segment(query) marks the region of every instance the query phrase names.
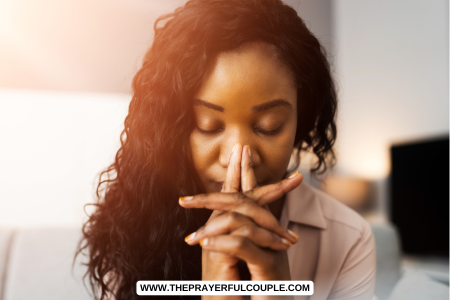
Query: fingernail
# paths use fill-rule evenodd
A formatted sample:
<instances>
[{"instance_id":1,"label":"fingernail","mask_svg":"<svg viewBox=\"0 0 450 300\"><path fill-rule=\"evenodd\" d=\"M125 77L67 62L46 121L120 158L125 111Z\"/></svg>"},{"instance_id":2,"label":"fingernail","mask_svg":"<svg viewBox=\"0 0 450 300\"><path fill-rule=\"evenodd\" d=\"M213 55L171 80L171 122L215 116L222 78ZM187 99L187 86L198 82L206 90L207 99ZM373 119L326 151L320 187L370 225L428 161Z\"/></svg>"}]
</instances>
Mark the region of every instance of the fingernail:
<instances>
[{"instance_id":1,"label":"fingernail","mask_svg":"<svg viewBox=\"0 0 450 300\"><path fill-rule=\"evenodd\" d=\"M288 229L287 232L288 230L289 235L296 239L297 241L299 237L296 233L295 233L292 231Z\"/></svg>"},{"instance_id":2,"label":"fingernail","mask_svg":"<svg viewBox=\"0 0 450 300\"><path fill-rule=\"evenodd\" d=\"M294 177L298 175L299 173L300 172L296 172L294 173L290 176L288 177L289 179Z\"/></svg>"},{"instance_id":3,"label":"fingernail","mask_svg":"<svg viewBox=\"0 0 450 300\"><path fill-rule=\"evenodd\" d=\"M193 196L182 196L184 197L179 197L179 200L182 201L188 201L193 199Z\"/></svg>"},{"instance_id":4,"label":"fingernail","mask_svg":"<svg viewBox=\"0 0 450 300\"><path fill-rule=\"evenodd\" d=\"M201 239L199 242L200 246L202 246L202 247L206 245L208 245L208 238L203 238L205 239Z\"/></svg>"},{"instance_id":5,"label":"fingernail","mask_svg":"<svg viewBox=\"0 0 450 300\"><path fill-rule=\"evenodd\" d=\"M185 242L187 242L187 243L191 241L193 238L194 240L194 238L196 234L196 232L194 232L189 235L185 237Z\"/></svg>"},{"instance_id":6,"label":"fingernail","mask_svg":"<svg viewBox=\"0 0 450 300\"><path fill-rule=\"evenodd\" d=\"M283 238L281 238L281 242L289 247L293 244L291 243L287 240Z\"/></svg>"},{"instance_id":7,"label":"fingernail","mask_svg":"<svg viewBox=\"0 0 450 300\"><path fill-rule=\"evenodd\" d=\"M248 151L248 156L251 157L251 152L249 144L247 147Z\"/></svg>"}]
</instances>

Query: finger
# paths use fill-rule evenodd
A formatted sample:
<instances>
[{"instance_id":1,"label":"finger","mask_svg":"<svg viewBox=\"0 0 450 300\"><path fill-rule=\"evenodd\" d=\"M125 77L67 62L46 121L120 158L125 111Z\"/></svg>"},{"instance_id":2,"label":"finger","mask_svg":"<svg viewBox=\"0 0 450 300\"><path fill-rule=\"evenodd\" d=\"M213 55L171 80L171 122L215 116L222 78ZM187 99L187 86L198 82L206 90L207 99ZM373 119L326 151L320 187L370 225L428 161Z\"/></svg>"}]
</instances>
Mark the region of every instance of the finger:
<instances>
[{"instance_id":1,"label":"finger","mask_svg":"<svg viewBox=\"0 0 450 300\"><path fill-rule=\"evenodd\" d=\"M270 211L265 209L257 204L251 200L252 201L247 201L235 208L233 211L237 212L246 216L252 219L256 224L273 232L288 240L292 243L296 243L298 239L298 236L294 235L289 231L281 226L279 222Z\"/></svg>"},{"instance_id":2,"label":"finger","mask_svg":"<svg viewBox=\"0 0 450 300\"><path fill-rule=\"evenodd\" d=\"M221 235L217 236L205 238L200 241L200 245L204 250L221 252L242 259L248 263L253 264L262 265L266 264L270 260L270 256L262 249L257 246L251 241L247 238L235 235Z\"/></svg>"},{"instance_id":3,"label":"finger","mask_svg":"<svg viewBox=\"0 0 450 300\"><path fill-rule=\"evenodd\" d=\"M200 228L195 232L186 237L185 240L188 244L192 245L196 244L203 238L210 236L221 235L230 233L238 228L250 223L253 223L253 221L241 214L234 212L227 212L212 220L205 225Z\"/></svg>"},{"instance_id":4,"label":"finger","mask_svg":"<svg viewBox=\"0 0 450 300\"><path fill-rule=\"evenodd\" d=\"M228 213L218 217L185 238L186 243L190 245L195 245L202 239L206 237L228 234L238 235L249 238L258 246L271 248L274 250L284 250L288 248L292 245L289 241L272 232L258 226L251 220L243 215L233 212Z\"/></svg>"},{"instance_id":5,"label":"finger","mask_svg":"<svg viewBox=\"0 0 450 300\"><path fill-rule=\"evenodd\" d=\"M251 190L255 188L257 185L257 183L253 168L253 166L251 156L251 150L249 145L245 145L243 149L241 163L241 180L242 192L246 192Z\"/></svg>"},{"instance_id":6,"label":"finger","mask_svg":"<svg viewBox=\"0 0 450 300\"><path fill-rule=\"evenodd\" d=\"M236 142L231 153L229 164L227 170L226 178L223 184L221 192L230 193L235 192L239 192L240 188L241 179L240 178L240 169L241 161L242 145Z\"/></svg>"},{"instance_id":7,"label":"finger","mask_svg":"<svg viewBox=\"0 0 450 300\"><path fill-rule=\"evenodd\" d=\"M254 188L254 189L246 193L247 196L254 199L258 205L262 206L266 204L270 203L280 198L300 185L303 179L302 174L296 172L288 178L281 181L277 183L263 186Z\"/></svg>"},{"instance_id":8,"label":"finger","mask_svg":"<svg viewBox=\"0 0 450 300\"><path fill-rule=\"evenodd\" d=\"M267 248L274 250L285 250L289 248L292 244L287 239L283 238L276 234L263 228L258 226L254 223L249 223L242 226L230 233L232 235L244 237L252 241L256 245L260 247Z\"/></svg>"},{"instance_id":9,"label":"finger","mask_svg":"<svg viewBox=\"0 0 450 300\"><path fill-rule=\"evenodd\" d=\"M189 198L185 197L180 198L179 204L186 208L205 208L213 210L232 211L239 213L251 219L260 226L272 231L287 239L294 244L297 240L297 237L291 234L279 224L278 220L274 217L272 213L258 205L258 204L241 193L213 193L211 194L202 194L190 197Z\"/></svg>"}]
</instances>

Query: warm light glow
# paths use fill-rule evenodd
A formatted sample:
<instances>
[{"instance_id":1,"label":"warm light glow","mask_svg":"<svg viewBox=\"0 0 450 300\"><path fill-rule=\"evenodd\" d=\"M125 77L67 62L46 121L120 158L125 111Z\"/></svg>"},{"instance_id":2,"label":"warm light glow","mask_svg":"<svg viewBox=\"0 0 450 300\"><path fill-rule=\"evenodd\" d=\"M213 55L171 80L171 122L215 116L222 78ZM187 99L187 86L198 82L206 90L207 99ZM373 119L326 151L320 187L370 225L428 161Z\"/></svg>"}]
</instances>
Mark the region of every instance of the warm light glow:
<instances>
[{"instance_id":1,"label":"warm light glow","mask_svg":"<svg viewBox=\"0 0 450 300\"><path fill-rule=\"evenodd\" d=\"M321 187L326 193L345 204L355 209L363 206L368 199L370 191L370 185L368 181L359 178L330 175L322 182Z\"/></svg>"}]
</instances>

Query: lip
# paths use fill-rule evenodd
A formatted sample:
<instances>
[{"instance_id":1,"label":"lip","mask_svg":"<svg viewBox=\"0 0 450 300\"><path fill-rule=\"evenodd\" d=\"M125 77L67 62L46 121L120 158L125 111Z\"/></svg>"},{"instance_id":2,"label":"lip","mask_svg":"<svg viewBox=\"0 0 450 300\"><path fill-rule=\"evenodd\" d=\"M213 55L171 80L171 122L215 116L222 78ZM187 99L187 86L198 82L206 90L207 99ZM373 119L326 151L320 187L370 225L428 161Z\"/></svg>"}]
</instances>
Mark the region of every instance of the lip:
<instances>
[{"instance_id":1,"label":"lip","mask_svg":"<svg viewBox=\"0 0 450 300\"><path fill-rule=\"evenodd\" d=\"M220 192L222 190L223 184L225 182L221 181L219 182L214 182L215 187L218 192Z\"/></svg>"}]
</instances>

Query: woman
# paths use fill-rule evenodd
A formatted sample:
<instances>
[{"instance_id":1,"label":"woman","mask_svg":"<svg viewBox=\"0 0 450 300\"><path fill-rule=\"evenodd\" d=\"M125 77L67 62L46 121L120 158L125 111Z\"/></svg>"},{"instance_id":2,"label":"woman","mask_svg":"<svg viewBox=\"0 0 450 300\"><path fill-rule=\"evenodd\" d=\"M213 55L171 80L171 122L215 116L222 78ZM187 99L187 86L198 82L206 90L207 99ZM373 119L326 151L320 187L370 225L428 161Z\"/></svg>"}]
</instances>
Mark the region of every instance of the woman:
<instances>
[{"instance_id":1,"label":"woman","mask_svg":"<svg viewBox=\"0 0 450 300\"><path fill-rule=\"evenodd\" d=\"M333 145L336 137L335 115L337 102L335 89L327 61L321 46L292 8L277 0L192 0L173 13L162 17L156 22L154 41L133 81L134 92L115 162L101 174L97 192L99 199L96 209L83 228L84 238L80 243L79 252L87 249L89 253L88 272L93 290L97 291L100 298L137 299L135 288L137 280L234 280L245 279L246 264L251 280L314 280L316 292L309 299L371 299L375 281L375 254L373 237L367 223L354 212L317 190L301 182L303 177L297 173L288 178L288 165L293 152L297 167L301 152L310 150L317 156L317 164L311 172L324 171L334 159Z\"/></svg>"}]
</instances>

